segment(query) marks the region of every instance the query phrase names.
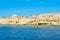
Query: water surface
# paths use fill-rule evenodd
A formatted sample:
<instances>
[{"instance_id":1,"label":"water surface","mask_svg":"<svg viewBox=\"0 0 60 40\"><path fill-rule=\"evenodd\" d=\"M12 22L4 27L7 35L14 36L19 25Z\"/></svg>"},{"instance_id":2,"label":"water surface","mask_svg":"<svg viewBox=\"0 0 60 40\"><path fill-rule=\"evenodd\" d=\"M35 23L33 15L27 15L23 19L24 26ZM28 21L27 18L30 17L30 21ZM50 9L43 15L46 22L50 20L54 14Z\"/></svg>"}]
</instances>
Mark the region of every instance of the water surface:
<instances>
[{"instance_id":1,"label":"water surface","mask_svg":"<svg viewBox=\"0 0 60 40\"><path fill-rule=\"evenodd\" d=\"M4 25L6 26L0 26L0 40L60 40L60 26L8 26Z\"/></svg>"}]
</instances>

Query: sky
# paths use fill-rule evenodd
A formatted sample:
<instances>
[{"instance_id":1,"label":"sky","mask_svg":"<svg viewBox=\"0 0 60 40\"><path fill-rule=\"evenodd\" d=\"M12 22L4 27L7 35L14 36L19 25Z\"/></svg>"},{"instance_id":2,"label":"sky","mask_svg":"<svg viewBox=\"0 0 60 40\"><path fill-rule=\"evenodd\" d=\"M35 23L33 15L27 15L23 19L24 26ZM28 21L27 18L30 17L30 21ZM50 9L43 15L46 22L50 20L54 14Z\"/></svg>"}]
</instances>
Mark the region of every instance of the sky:
<instances>
[{"instance_id":1,"label":"sky","mask_svg":"<svg viewBox=\"0 0 60 40\"><path fill-rule=\"evenodd\" d=\"M43 14L47 13L47 14L51 13L55 13L60 12L60 0L0 0L0 16L13 16L11 15L15 14L19 16L27 16L39 14Z\"/></svg>"}]
</instances>

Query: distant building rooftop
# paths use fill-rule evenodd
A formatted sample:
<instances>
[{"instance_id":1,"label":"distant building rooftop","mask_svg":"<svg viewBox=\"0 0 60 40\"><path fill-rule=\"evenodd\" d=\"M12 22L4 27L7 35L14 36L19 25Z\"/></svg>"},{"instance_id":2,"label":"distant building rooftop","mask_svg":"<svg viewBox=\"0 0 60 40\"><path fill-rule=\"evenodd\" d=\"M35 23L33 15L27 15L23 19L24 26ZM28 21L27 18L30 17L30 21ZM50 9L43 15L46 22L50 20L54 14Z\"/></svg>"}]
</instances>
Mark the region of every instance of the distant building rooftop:
<instances>
[{"instance_id":1,"label":"distant building rooftop","mask_svg":"<svg viewBox=\"0 0 60 40\"><path fill-rule=\"evenodd\" d=\"M16 17L18 15L14 14L13 13L12 17Z\"/></svg>"}]
</instances>

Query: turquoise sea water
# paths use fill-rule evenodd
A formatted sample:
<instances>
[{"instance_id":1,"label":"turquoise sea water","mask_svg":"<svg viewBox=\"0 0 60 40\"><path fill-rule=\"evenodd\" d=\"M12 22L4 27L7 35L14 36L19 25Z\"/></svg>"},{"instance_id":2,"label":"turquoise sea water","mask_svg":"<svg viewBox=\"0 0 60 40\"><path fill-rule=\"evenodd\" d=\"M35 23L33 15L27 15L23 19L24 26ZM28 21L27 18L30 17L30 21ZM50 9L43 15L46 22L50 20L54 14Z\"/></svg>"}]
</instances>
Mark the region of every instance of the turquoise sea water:
<instances>
[{"instance_id":1,"label":"turquoise sea water","mask_svg":"<svg viewBox=\"0 0 60 40\"><path fill-rule=\"evenodd\" d=\"M4 25L6 26L0 26L0 40L60 40L60 26L8 26Z\"/></svg>"}]
</instances>

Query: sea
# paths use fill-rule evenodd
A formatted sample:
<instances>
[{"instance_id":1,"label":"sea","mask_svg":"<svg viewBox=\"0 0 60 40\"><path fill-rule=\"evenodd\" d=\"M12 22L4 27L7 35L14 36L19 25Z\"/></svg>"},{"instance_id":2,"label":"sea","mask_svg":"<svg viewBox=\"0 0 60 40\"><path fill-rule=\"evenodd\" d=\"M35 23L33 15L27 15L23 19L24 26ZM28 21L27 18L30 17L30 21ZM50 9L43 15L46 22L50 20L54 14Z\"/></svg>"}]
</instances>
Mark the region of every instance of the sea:
<instances>
[{"instance_id":1,"label":"sea","mask_svg":"<svg viewBox=\"0 0 60 40\"><path fill-rule=\"evenodd\" d=\"M18 26L12 25L1 25L0 28L0 40L60 40L60 26L35 26L23 25L16 25Z\"/></svg>"}]
</instances>

